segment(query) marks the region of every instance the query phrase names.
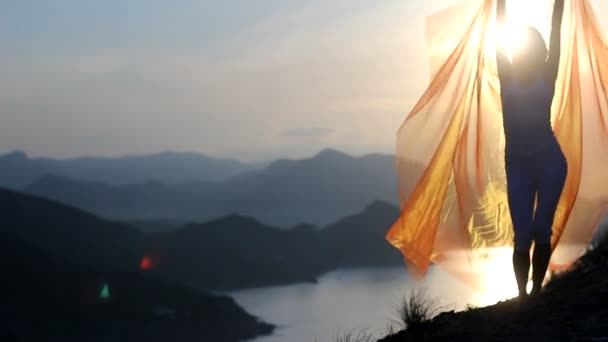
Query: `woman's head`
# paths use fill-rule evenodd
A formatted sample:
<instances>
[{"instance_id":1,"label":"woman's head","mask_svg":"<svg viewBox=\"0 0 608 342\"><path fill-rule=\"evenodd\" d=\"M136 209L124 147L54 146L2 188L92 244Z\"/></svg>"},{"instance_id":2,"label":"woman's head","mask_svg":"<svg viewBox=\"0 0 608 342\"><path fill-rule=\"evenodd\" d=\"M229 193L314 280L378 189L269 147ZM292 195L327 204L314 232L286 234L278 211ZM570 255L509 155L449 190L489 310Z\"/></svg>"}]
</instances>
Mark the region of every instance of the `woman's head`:
<instances>
[{"instance_id":1,"label":"woman's head","mask_svg":"<svg viewBox=\"0 0 608 342\"><path fill-rule=\"evenodd\" d=\"M547 59L548 51L545 41L543 38L541 33L534 27L529 26L524 29L521 39L525 40L519 43L521 47L512 52L512 65L516 73L529 77L542 70L543 66Z\"/></svg>"}]
</instances>

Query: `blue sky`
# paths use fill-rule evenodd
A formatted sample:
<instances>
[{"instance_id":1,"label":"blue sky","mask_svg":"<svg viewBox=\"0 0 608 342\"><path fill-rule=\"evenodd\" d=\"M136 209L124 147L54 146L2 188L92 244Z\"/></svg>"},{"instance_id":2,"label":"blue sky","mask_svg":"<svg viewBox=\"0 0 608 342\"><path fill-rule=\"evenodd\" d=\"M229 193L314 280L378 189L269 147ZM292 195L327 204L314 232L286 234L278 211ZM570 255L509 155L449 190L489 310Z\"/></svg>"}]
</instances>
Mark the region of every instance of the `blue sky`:
<instances>
[{"instance_id":1,"label":"blue sky","mask_svg":"<svg viewBox=\"0 0 608 342\"><path fill-rule=\"evenodd\" d=\"M64 157L80 155L114 155L157 152L166 150L193 151L250 160L309 155L325 147L337 148L356 154L393 151L395 133L405 115L424 88L428 75L424 50L423 17L453 2L448 0L419 1L399 0L259 0L194 0L172 1L148 0L65 0L43 1L0 1L0 153L14 149L22 149L31 154Z\"/></svg>"}]
</instances>

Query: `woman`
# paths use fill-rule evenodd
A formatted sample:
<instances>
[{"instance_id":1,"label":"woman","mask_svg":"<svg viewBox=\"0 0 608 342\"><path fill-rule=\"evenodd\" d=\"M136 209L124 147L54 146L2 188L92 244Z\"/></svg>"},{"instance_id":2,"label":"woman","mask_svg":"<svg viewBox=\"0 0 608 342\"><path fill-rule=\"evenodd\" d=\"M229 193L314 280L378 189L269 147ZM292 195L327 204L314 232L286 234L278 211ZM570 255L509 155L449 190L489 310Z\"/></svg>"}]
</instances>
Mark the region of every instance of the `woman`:
<instances>
[{"instance_id":1,"label":"woman","mask_svg":"<svg viewBox=\"0 0 608 342\"><path fill-rule=\"evenodd\" d=\"M559 64L561 28L564 0L556 0L553 11L552 28L549 52L540 32L531 27L525 29L526 47L514 52L510 62L505 49L497 49L497 63L500 82L504 129L506 141L505 154L508 200L514 231L513 266L520 297L525 297L530 265L530 248L534 241L534 250L532 258L533 284L531 295L539 295L551 254L551 244L552 226L556 210L565 182L567 171L566 159L553 132L550 121L551 110ZM504 27L506 20L506 11L505 0L499 0L497 11L499 25Z\"/></svg>"},{"instance_id":2,"label":"woman","mask_svg":"<svg viewBox=\"0 0 608 342\"><path fill-rule=\"evenodd\" d=\"M505 23L505 0L464 1L425 18L427 39L433 73L429 85L397 131L396 164L401 213L386 234L387 241L402 253L412 275L423 278L434 264L469 284L492 290L496 299L503 298L508 288L503 280L502 255L503 247L515 244L513 259L522 296L526 296L525 288L530 265L529 248L535 240L534 271L534 295L539 293L550 255L554 266L565 269L583 253L608 210L608 152L608 44L599 22L607 16L595 16L591 0L555 0L551 49L549 53L536 31L529 31L529 51L516 51L511 64L503 50L498 53L500 80L496 76L495 30L497 1L499 19ZM555 94L552 118L557 144L549 122L549 111ZM501 154L505 132L507 140L506 163ZM538 1L519 2L534 8ZM554 86L559 63L560 78ZM561 58L559 44L565 47Z\"/></svg>"}]
</instances>

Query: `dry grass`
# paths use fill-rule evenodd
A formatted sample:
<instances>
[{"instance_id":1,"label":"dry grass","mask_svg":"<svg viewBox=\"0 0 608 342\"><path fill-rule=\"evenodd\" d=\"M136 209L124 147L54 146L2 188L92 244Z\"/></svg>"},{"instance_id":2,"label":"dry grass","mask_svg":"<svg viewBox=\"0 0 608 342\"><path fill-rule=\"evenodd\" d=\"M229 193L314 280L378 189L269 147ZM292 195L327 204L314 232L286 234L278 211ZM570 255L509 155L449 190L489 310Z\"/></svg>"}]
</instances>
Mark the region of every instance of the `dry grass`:
<instances>
[{"instance_id":1,"label":"dry grass","mask_svg":"<svg viewBox=\"0 0 608 342\"><path fill-rule=\"evenodd\" d=\"M365 330L358 330L354 329L350 331L345 333L337 332L331 342L374 342L376 341L381 337L374 333L370 333ZM319 342L316 339L315 342Z\"/></svg>"},{"instance_id":2,"label":"dry grass","mask_svg":"<svg viewBox=\"0 0 608 342\"><path fill-rule=\"evenodd\" d=\"M395 312L396 322L405 329L413 329L420 325L420 324L429 320L441 311L441 307L438 306L436 300L429 298L425 289L413 289L408 296L401 298L395 307Z\"/></svg>"},{"instance_id":3,"label":"dry grass","mask_svg":"<svg viewBox=\"0 0 608 342\"><path fill-rule=\"evenodd\" d=\"M367 331L363 330L357 331L353 330L349 332L341 335L338 333L335 337L334 342L372 342L376 341L376 335L372 333L368 333Z\"/></svg>"}]
</instances>

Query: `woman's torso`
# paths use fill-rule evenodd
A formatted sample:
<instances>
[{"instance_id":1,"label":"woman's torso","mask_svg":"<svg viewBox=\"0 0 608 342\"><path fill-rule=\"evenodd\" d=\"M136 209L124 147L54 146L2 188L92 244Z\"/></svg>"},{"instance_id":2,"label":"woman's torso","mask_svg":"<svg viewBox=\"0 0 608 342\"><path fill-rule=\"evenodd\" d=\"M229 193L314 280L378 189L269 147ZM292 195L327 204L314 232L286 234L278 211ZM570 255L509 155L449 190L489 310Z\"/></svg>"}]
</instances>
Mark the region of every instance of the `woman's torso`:
<instances>
[{"instance_id":1,"label":"woman's torso","mask_svg":"<svg viewBox=\"0 0 608 342\"><path fill-rule=\"evenodd\" d=\"M521 85L512 79L501 85L501 94L503 117L503 122L506 140L506 153L512 154L529 155L548 147L557 142L551 126L550 116L554 93L554 85L547 81L542 76L526 85Z\"/></svg>"}]
</instances>

